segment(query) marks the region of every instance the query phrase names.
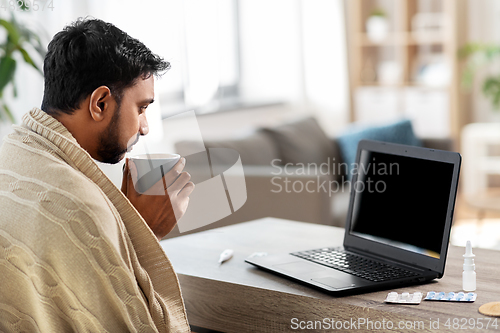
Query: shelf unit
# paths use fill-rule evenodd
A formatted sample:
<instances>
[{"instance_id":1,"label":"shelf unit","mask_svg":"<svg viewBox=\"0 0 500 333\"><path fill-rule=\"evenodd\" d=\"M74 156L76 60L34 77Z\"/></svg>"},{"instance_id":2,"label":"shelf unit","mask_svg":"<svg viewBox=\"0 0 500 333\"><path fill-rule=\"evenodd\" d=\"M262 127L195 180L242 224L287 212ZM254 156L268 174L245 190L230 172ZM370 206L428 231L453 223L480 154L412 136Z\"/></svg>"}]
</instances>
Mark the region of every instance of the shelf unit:
<instances>
[{"instance_id":1,"label":"shelf unit","mask_svg":"<svg viewBox=\"0 0 500 333\"><path fill-rule=\"evenodd\" d=\"M457 51L464 41L466 25L466 0L344 0L346 11L346 26L348 49L351 107L351 121L373 122L382 122L403 117L412 118L416 135L430 137L444 136L458 138L462 128L468 121L467 109L465 97L460 93L460 72ZM366 23L375 10L384 12L389 29L383 38L375 39L367 32Z\"/></svg>"}]
</instances>

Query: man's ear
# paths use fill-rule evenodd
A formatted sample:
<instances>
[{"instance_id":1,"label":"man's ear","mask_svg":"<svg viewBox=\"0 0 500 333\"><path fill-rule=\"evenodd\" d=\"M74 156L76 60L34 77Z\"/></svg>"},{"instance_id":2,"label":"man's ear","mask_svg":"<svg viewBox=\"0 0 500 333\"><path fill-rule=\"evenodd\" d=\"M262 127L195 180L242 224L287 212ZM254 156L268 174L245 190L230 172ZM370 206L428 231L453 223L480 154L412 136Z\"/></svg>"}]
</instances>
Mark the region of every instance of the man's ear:
<instances>
[{"instance_id":1,"label":"man's ear","mask_svg":"<svg viewBox=\"0 0 500 333\"><path fill-rule=\"evenodd\" d=\"M106 86L100 86L94 90L90 96L89 107L89 111L91 116L95 121L99 122L103 120L108 116L112 116L112 112L111 112L114 108L111 107L115 100L112 98L110 89Z\"/></svg>"}]
</instances>

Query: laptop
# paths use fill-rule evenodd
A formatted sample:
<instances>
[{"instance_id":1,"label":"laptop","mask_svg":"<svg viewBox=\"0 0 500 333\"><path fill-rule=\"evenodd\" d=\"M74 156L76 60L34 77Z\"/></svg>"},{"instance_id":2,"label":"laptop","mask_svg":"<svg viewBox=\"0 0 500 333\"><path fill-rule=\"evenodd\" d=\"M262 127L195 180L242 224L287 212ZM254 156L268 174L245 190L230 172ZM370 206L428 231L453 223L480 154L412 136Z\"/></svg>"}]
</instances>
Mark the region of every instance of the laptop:
<instances>
[{"instance_id":1,"label":"laptop","mask_svg":"<svg viewBox=\"0 0 500 333\"><path fill-rule=\"evenodd\" d=\"M444 272L456 196L461 160L459 153L375 141L362 140L358 145L355 165L348 166L351 174L350 199L343 243L326 247L288 253L249 258L244 261L260 268L294 279L332 294L353 293L392 288L421 283L441 278Z\"/></svg>"}]
</instances>

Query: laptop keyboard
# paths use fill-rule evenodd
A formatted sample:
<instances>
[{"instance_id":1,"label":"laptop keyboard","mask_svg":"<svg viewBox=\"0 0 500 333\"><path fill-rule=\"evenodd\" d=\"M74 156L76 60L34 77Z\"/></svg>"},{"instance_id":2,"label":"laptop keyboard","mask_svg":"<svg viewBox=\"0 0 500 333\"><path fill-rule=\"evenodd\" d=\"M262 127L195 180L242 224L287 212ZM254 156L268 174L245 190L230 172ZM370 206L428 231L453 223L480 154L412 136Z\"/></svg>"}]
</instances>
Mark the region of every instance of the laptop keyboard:
<instances>
[{"instance_id":1,"label":"laptop keyboard","mask_svg":"<svg viewBox=\"0 0 500 333\"><path fill-rule=\"evenodd\" d=\"M329 267L376 282L380 282L388 280L392 280L406 277L417 276L417 273L387 264L375 261L365 257L354 254L338 248L323 248L321 249L291 253L292 255Z\"/></svg>"}]
</instances>

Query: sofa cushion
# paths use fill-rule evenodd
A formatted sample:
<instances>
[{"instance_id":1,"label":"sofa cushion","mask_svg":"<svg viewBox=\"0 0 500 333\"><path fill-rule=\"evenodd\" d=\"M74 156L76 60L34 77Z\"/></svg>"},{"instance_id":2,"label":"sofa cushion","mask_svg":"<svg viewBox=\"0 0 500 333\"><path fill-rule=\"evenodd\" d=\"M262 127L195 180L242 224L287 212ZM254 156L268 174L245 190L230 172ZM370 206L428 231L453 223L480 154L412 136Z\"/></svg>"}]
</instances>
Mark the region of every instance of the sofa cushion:
<instances>
[{"instance_id":1,"label":"sofa cushion","mask_svg":"<svg viewBox=\"0 0 500 333\"><path fill-rule=\"evenodd\" d=\"M304 163L302 164L314 163L319 167L322 163L333 162L332 157L336 155L334 151L335 147L314 118L310 117L309 118L301 119L297 121L271 128L266 128L262 130L272 136L277 146L282 164L293 163L291 164Z\"/></svg>"},{"instance_id":2,"label":"sofa cushion","mask_svg":"<svg viewBox=\"0 0 500 333\"><path fill-rule=\"evenodd\" d=\"M422 146L421 142L415 135L413 131L411 120L403 120L388 124L379 126L369 126L353 125L347 129L345 133L339 136L337 139L341 152L342 157L348 168L350 169L353 163L355 163L357 148L359 141L364 139L388 142L402 144L417 146Z\"/></svg>"},{"instance_id":3,"label":"sofa cushion","mask_svg":"<svg viewBox=\"0 0 500 333\"><path fill-rule=\"evenodd\" d=\"M271 165L271 161L279 157L278 150L271 137L261 131L257 131L247 136L240 138L229 140L205 140L204 144L207 149L214 148L230 148L235 150L240 154L242 163L244 165ZM231 155L227 155L228 160L226 161L222 160L223 154L218 159L218 163L227 164L235 164ZM176 150L178 150L190 144L190 141L182 141L176 143Z\"/></svg>"}]
</instances>

